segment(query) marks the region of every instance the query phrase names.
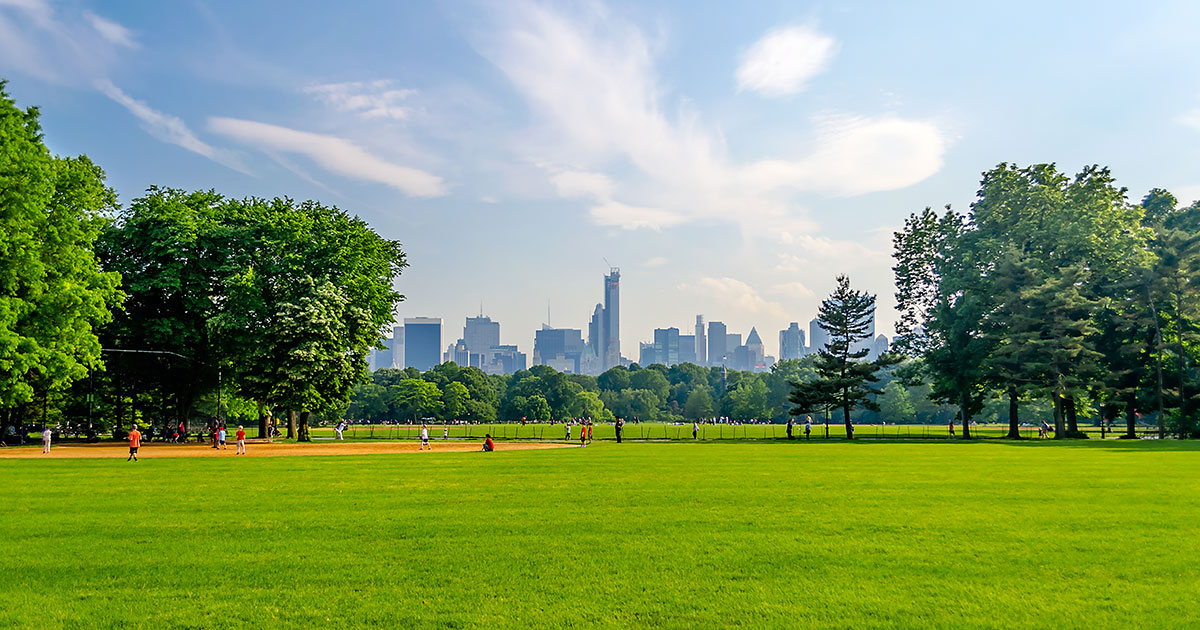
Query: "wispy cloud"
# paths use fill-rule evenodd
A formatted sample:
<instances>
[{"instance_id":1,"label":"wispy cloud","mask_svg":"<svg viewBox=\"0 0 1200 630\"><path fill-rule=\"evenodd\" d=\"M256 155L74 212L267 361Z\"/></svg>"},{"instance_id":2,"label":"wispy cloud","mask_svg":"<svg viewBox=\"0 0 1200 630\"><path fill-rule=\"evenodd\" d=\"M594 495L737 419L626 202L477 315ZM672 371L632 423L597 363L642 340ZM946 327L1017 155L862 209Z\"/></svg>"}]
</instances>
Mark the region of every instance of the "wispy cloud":
<instances>
[{"instance_id":1,"label":"wispy cloud","mask_svg":"<svg viewBox=\"0 0 1200 630\"><path fill-rule=\"evenodd\" d=\"M659 256L660 257L653 257L647 260L643 265L645 267L651 268L660 266L664 265L668 262L667 258Z\"/></svg>"},{"instance_id":2,"label":"wispy cloud","mask_svg":"<svg viewBox=\"0 0 1200 630\"><path fill-rule=\"evenodd\" d=\"M695 282L681 284L678 289L698 294L714 304L720 304L725 308L746 315L760 315L781 318L785 317L786 311L780 303L764 299L757 290L744 282L730 277L701 277Z\"/></svg>"},{"instance_id":3,"label":"wispy cloud","mask_svg":"<svg viewBox=\"0 0 1200 630\"><path fill-rule=\"evenodd\" d=\"M1198 131L1200 131L1200 109L1193 109L1181 115L1177 119L1179 123Z\"/></svg>"},{"instance_id":4,"label":"wispy cloud","mask_svg":"<svg viewBox=\"0 0 1200 630\"><path fill-rule=\"evenodd\" d=\"M377 156L343 138L303 131L261 122L219 117L209 118L208 127L212 131L248 145L254 146L268 154L283 153L303 155L326 171L352 179L377 182L394 188L414 197L434 197L446 194L442 178L419 169L399 165Z\"/></svg>"},{"instance_id":5,"label":"wispy cloud","mask_svg":"<svg viewBox=\"0 0 1200 630\"><path fill-rule=\"evenodd\" d=\"M741 163L731 160L722 132L706 126L684 99L676 108L666 103L668 93L655 70L651 44L641 30L610 15L603 5L593 4L580 13L568 14L543 5L517 3L496 14L496 23L477 42L477 48L505 74L532 109L536 126L526 135L525 158L544 167L560 197L593 199L588 213L597 224L636 228L662 229L694 221L737 221L748 234L804 233L816 227L790 199L798 191L848 195L906 187L940 170L948 141L935 123L898 118L828 114L814 120L814 136L809 153ZM836 46L813 44L827 58ZM811 39L825 37L797 26ZM788 76L795 86L795 77L807 75L793 71ZM801 35L787 30L793 40Z\"/></svg>"},{"instance_id":6,"label":"wispy cloud","mask_svg":"<svg viewBox=\"0 0 1200 630\"><path fill-rule=\"evenodd\" d=\"M795 94L803 90L809 80L826 70L837 51L837 44L833 37L821 33L811 26L791 26L770 31L754 44L744 53L736 74L739 89L754 91L764 96L773 97Z\"/></svg>"},{"instance_id":7,"label":"wispy cloud","mask_svg":"<svg viewBox=\"0 0 1200 630\"><path fill-rule=\"evenodd\" d=\"M103 78L118 56L118 49L136 46L128 29L115 22L88 12L80 13L66 11L61 15L46 0L0 0L0 72L24 74L50 83L76 85L89 85L98 78Z\"/></svg>"},{"instance_id":8,"label":"wispy cloud","mask_svg":"<svg viewBox=\"0 0 1200 630\"><path fill-rule=\"evenodd\" d=\"M401 105L417 91L397 88L393 80L374 80L376 81L334 83L308 86L303 91L340 111L353 112L366 119L382 119L405 120L411 116L410 108Z\"/></svg>"},{"instance_id":9,"label":"wispy cloud","mask_svg":"<svg viewBox=\"0 0 1200 630\"><path fill-rule=\"evenodd\" d=\"M138 44L134 41L132 31L124 26L118 23L95 14L87 10L83 15L87 21L91 24L92 28L106 40L115 45L130 48L137 48Z\"/></svg>"},{"instance_id":10,"label":"wispy cloud","mask_svg":"<svg viewBox=\"0 0 1200 630\"><path fill-rule=\"evenodd\" d=\"M215 147L199 139L183 120L175 116L153 109L143 101L131 97L108 80L96 81L95 87L111 99L124 107L139 120L143 129L158 140L184 148L242 173L250 174L235 154L227 150Z\"/></svg>"}]
</instances>

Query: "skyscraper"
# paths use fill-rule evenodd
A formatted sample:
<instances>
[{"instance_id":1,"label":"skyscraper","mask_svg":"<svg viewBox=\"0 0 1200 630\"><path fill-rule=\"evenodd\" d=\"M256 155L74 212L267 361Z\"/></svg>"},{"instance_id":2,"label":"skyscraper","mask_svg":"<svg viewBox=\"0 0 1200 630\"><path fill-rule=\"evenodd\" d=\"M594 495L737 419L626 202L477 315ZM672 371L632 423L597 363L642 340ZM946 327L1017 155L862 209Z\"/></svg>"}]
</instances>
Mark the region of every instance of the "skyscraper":
<instances>
[{"instance_id":1,"label":"skyscraper","mask_svg":"<svg viewBox=\"0 0 1200 630\"><path fill-rule=\"evenodd\" d=\"M705 333L703 315L697 315L696 320L694 340L695 340L695 363L704 367L707 363L707 343Z\"/></svg>"},{"instance_id":2,"label":"skyscraper","mask_svg":"<svg viewBox=\"0 0 1200 630\"><path fill-rule=\"evenodd\" d=\"M540 365L548 365L561 372L579 373L581 355L583 351L582 332L578 329L554 328L546 326L535 332L534 357L534 363Z\"/></svg>"},{"instance_id":3,"label":"skyscraper","mask_svg":"<svg viewBox=\"0 0 1200 630\"><path fill-rule=\"evenodd\" d=\"M747 349L747 366L743 369L763 369L766 367L765 362L765 349L760 337L757 332L755 327L753 327L747 339L745 346Z\"/></svg>"},{"instance_id":4,"label":"skyscraper","mask_svg":"<svg viewBox=\"0 0 1200 630\"><path fill-rule=\"evenodd\" d=\"M724 365L727 353L727 331L726 327L722 322L716 321L709 321L707 331L707 364L715 366Z\"/></svg>"},{"instance_id":5,"label":"skyscraper","mask_svg":"<svg viewBox=\"0 0 1200 630\"><path fill-rule=\"evenodd\" d=\"M603 324L604 310L603 305L598 303L596 306L588 326L587 343L591 352L597 357L602 357L604 353L603 332Z\"/></svg>"},{"instance_id":6,"label":"skyscraper","mask_svg":"<svg viewBox=\"0 0 1200 630\"><path fill-rule=\"evenodd\" d=\"M688 363L697 364L696 351L696 343L694 335L681 335L679 337L679 363Z\"/></svg>"},{"instance_id":7,"label":"skyscraper","mask_svg":"<svg viewBox=\"0 0 1200 630\"><path fill-rule=\"evenodd\" d=\"M487 352L490 348L500 345L500 323L492 321L490 317L480 315L479 317L467 317L464 328L463 339L468 358L466 363L462 364L481 368Z\"/></svg>"},{"instance_id":8,"label":"skyscraper","mask_svg":"<svg viewBox=\"0 0 1200 630\"><path fill-rule=\"evenodd\" d=\"M679 358L680 350L680 341L679 328L654 329L654 342L656 362L662 363L667 366L672 366L680 362Z\"/></svg>"},{"instance_id":9,"label":"skyscraper","mask_svg":"<svg viewBox=\"0 0 1200 630\"><path fill-rule=\"evenodd\" d=\"M405 367L413 367L423 372L439 364L442 353L442 318L420 317L404 318Z\"/></svg>"},{"instance_id":10,"label":"skyscraper","mask_svg":"<svg viewBox=\"0 0 1200 630\"><path fill-rule=\"evenodd\" d=\"M828 338L824 329L820 327L818 318L815 318L810 321L809 326L810 352L816 353L828 343Z\"/></svg>"},{"instance_id":11,"label":"skyscraper","mask_svg":"<svg viewBox=\"0 0 1200 630\"><path fill-rule=\"evenodd\" d=\"M791 322L789 328L780 331L779 336L780 360L795 359L799 358L803 355L804 343L804 331L800 329L797 322Z\"/></svg>"},{"instance_id":12,"label":"skyscraper","mask_svg":"<svg viewBox=\"0 0 1200 630\"><path fill-rule=\"evenodd\" d=\"M620 322L619 289L620 272L618 267L611 267L609 274L605 276L604 289L604 307L603 316L604 360L602 366L604 370L621 364L620 345Z\"/></svg>"}]
</instances>

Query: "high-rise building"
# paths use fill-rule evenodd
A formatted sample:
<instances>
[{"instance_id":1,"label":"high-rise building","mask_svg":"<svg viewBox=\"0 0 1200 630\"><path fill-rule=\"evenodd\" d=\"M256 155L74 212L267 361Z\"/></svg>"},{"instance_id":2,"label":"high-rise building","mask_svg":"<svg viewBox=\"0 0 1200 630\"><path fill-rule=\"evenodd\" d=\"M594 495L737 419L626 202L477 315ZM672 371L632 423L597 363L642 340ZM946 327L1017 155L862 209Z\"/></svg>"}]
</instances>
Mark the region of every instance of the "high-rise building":
<instances>
[{"instance_id":1,"label":"high-rise building","mask_svg":"<svg viewBox=\"0 0 1200 630\"><path fill-rule=\"evenodd\" d=\"M765 359L765 349L760 337L757 332L755 327L753 327L747 339L745 346L747 349L747 366L743 369L761 370L766 368Z\"/></svg>"},{"instance_id":2,"label":"high-rise building","mask_svg":"<svg viewBox=\"0 0 1200 630\"><path fill-rule=\"evenodd\" d=\"M663 329L654 329L654 342L656 362L669 366L679 363L680 343L679 329L674 327Z\"/></svg>"},{"instance_id":3,"label":"high-rise building","mask_svg":"<svg viewBox=\"0 0 1200 630\"><path fill-rule=\"evenodd\" d=\"M580 367L580 359L584 349L582 338L582 331L578 329L552 328L547 325L535 332L534 355L534 365L549 365L559 371L574 373L579 373Z\"/></svg>"},{"instance_id":4,"label":"high-rise building","mask_svg":"<svg viewBox=\"0 0 1200 630\"><path fill-rule=\"evenodd\" d=\"M423 372L439 364L442 352L442 318L420 317L404 318L405 367L413 367Z\"/></svg>"},{"instance_id":5,"label":"high-rise building","mask_svg":"<svg viewBox=\"0 0 1200 630\"><path fill-rule=\"evenodd\" d=\"M656 346L652 341L651 343L639 342L639 348L638 361L639 365L643 367L660 362L657 356Z\"/></svg>"},{"instance_id":6,"label":"high-rise building","mask_svg":"<svg viewBox=\"0 0 1200 630\"><path fill-rule=\"evenodd\" d=\"M780 331L779 335L780 359L784 360L800 358L804 353L804 331L800 329L797 322L791 322L789 328Z\"/></svg>"},{"instance_id":7,"label":"high-rise building","mask_svg":"<svg viewBox=\"0 0 1200 630\"><path fill-rule=\"evenodd\" d=\"M619 287L620 273L619 268L611 267L610 273L605 276L604 289L603 329L604 347L604 360L602 366L604 370L621 364L620 345L620 320Z\"/></svg>"},{"instance_id":8,"label":"high-rise building","mask_svg":"<svg viewBox=\"0 0 1200 630\"><path fill-rule=\"evenodd\" d=\"M819 318L815 318L810 321L809 326L810 352L815 353L822 349L828 342L828 336L824 329L820 327Z\"/></svg>"},{"instance_id":9,"label":"high-rise building","mask_svg":"<svg viewBox=\"0 0 1200 630\"><path fill-rule=\"evenodd\" d=\"M679 363L688 363L697 364L696 350L697 346L694 335L679 335Z\"/></svg>"},{"instance_id":10,"label":"high-rise building","mask_svg":"<svg viewBox=\"0 0 1200 630\"><path fill-rule=\"evenodd\" d=\"M477 317L466 317L462 341L463 339L469 359L467 365L478 367L482 365L483 357L490 348L500 345L500 326L499 322L492 321L490 317L481 315Z\"/></svg>"},{"instance_id":11,"label":"high-rise building","mask_svg":"<svg viewBox=\"0 0 1200 630\"><path fill-rule=\"evenodd\" d=\"M724 365L727 359L727 331L726 327L722 322L716 321L709 321L707 329L707 364L714 366Z\"/></svg>"},{"instance_id":12,"label":"high-rise building","mask_svg":"<svg viewBox=\"0 0 1200 630\"><path fill-rule=\"evenodd\" d=\"M588 326L587 344L592 354L597 357L603 357L604 352L603 331L603 326L604 310L603 305L598 303L595 308Z\"/></svg>"},{"instance_id":13,"label":"high-rise building","mask_svg":"<svg viewBox=\"0 0 1200 630\"><path fill-rule=\"evenodd\" d=\"M890 346L888 337L880 333L873 341L871 352L868 356L868 360L874 360L884 353L888 352Z\"/></svg>"},{"instance_id":14,"label":"high-rise building","mask_svg":"<svg viewBox=\"0 0 1200 630\"><path fill-rule=\"evenodd\" d=\"M707 342L705 333L703 315L696 315L696 321L694 338L695 342L695 357L694 362L698 365L703 366L707 364Z\"/></svg>"},{"instance_id":15,"label":"high-rise building","mask_svg":"<svg viewBox=\"0 0 1200 630\"><path fill-rule=\"evenodd\" d=\"M739 333L728 333L726 336L726 354L731 357L734 350L742 345L742 335Z\"/></svg>"},{"instance_id":16,"label":"high-rise building","mask_svg":"<svg viewBox=\"0 0 1200 630\"><path fill-rule=\"evenodd\" d=\"M403 326L399 325L393 327L393 335L391 348L392 350L391 364L386 367L402 369L405 365L405 331Z\"/></svg>"},{"instance_id":17,"label":"high-rise building","mask_svg":"<svg viewBox=\"0 0 1200 630\"><path fill-rule=\"evenodd\" d=\"M513 345L499 345L489 349L485 357L483 369L490 374L510 374L527 368L527 359L525 354L518 351L517 346Z\"/></svg>"}]
</instances>

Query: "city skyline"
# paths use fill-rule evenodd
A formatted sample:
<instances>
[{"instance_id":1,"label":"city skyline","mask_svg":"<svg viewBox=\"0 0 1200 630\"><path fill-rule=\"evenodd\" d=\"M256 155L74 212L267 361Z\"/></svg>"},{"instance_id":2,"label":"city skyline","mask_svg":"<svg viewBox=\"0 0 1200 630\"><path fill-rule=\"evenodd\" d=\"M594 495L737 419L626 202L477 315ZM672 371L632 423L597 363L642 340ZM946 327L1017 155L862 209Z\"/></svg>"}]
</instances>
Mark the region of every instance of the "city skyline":
<instances>
[{"instance_id":1,"label":"city skyline","mask_svg":"<svg viewBox=\"0 0 1200 630\"><path fill-rule=\"evenodd\" d=\"M1191 26L1200 21L1200 4L1186 1L973 5L943 1L909 5L856 2L758 3L589 2L557 5L529 2L441 5L374 1L281 12L276 4L24 2L0 4L0 73L18 104L38 104L49 147L64 155L86 154L103 166L123 205L153 185L248 195L320 200L359 215L383 236L402 242L410 265L394 284L406 297L395 318L437 315L449 320L484 307L528 351L550 299L556 320L585 331L597 300L595 279L613 266L622 269L621 354L632 358L660 326L692 331L698 312L745 336L755 327L770 347L792 320L804 326L841 272L878 298L878 332L893 333L891 235L910 213L949 203L965 211L983 173L1003 160L1024 164L1054 162L1071 174L1094 162L1109 166L1134 202L1156 185L1169 189L1185 204L1200 197L1200 94L1195 81L1200 55ZM1108 74L1065 72L1084 57Z\"/></svg>"}]
</instances>

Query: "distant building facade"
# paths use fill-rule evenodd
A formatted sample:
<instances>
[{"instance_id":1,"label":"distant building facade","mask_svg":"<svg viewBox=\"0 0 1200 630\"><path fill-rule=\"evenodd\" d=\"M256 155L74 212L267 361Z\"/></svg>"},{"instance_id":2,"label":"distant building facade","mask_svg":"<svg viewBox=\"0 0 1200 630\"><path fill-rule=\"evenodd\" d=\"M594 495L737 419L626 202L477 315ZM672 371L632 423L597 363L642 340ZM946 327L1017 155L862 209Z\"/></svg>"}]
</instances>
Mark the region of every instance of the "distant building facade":
<instances>
[{"instance_id":1,"label":"distant building facade","mask_svg":"<svg viewBox=\"0 0 1200 630\"><path fill-rule=\"evenodd\" d=\"M404 318L404 341L405 345L404 360L405 367L413 367L423 372L439 364L442 357L442 318L424 317Z\"/></svg>"}]
</instances>

